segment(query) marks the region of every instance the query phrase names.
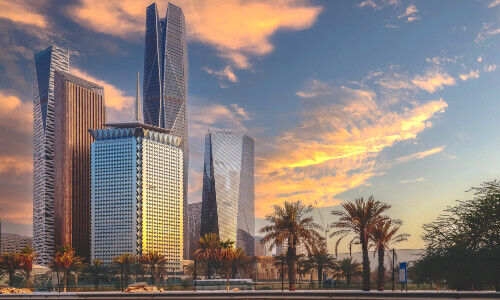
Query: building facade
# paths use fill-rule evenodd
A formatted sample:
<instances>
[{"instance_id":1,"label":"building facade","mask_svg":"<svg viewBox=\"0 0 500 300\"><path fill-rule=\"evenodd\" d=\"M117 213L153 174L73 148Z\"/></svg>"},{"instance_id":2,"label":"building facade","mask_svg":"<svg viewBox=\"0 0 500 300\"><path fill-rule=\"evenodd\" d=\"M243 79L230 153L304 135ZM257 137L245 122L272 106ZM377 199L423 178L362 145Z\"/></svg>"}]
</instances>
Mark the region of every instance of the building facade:
<instances>
[{"instance_id":1,"label":"building facade","mask_svg":"<svg viewBox=\"0 0 500 300\"><path fill-rule=\"evenodd\" d=\"M183 198L184 212L187 212L187 198L189 155L188 132L187 104L188 67L186 29L185 19L182 9L168 2L166 15L164 19L159 18L157 5L154 3L146 8L146 20L143 89L143 113L144 123L170 130L173 135L181 137L182 141L181 147L184 155L183 186ZM188 242L188 217L184 215L185 224L184 240ZM183 256L187 259L189 246L186 242Z\"/></svg>"},{"instance_id":2,"label":"building facade","mask_svg":"<svg viewBox=\"0 0 500 300\"><path fill-rule=\"evenodd\" d=\"M18 234L8 233L3 233L1 236L1 242L0 253L19 253L23 248L28 247L26 246L32 247L33 243L33 239L30 237L23 236Z\"/></svg>"},{"instance_id":3,"label":"building facade","mask_svg":"<svg viewBox=\"0 0 500 300\"><path fill-rule=\"evenodd\" d=\"M229 131L209 132L205 137L205 146L203 180L201 224L201 234L210 233L217 233L222 241L229 239L236 242L236 246L243 248L248 255L254 255L255 220L254 205L254 141L249 136Z\"/></svg>"},{"instance_id":4,"label":"building facade","mask_svg":"<svg viewBox=\"0 0 500 300\"><path fill-rule=\"evenodd\" d=\"M170 135L168 131L154 126L136 123L127 124L107 124L109 128L91 131L95 141L92 145L91 156L91 259L100 259L105 263L110 263L112 258L124 253L128 253L140 255L149 251L157 251L167 256L169 269L175 268L180 272L183 246L183 186L182 182L183 170L183 153L181 147L181 138Z\"/></svg>"},{"instance_id":5,"label":"building facade","mask_svg":"<svg viewBox=\"0 0 500 300\"><path fill-rule=\"evenodd\" d=\"M55 151L55 177L56 179L54 201L54 222L55 230L54 239L55 247L69 245L73 247L77 255L89 259L90 253L90 150L93 139L87 129L102 129L106 121L103 87L75 76L63 71L55 71L55 78Z\"/></svg>"},{"instance_id":6,"label":"building facade","mask_svg":"<svg viewBox=\"0 0 500 300\"><path fill-rule=\"evenodd\" d=\"M200 238L201 216L201 202L196 202L188 204L188 210L187 214L188 216L189 238L189 259L193 259L196 251L198 249L196 241Z\"/></svg>"},{"instance_id":7,"label":"building facade","mask_svg":"<svg viewBox=\"0 0 500 300\"><path fill-rule=\"evenodd\" d=\"M34 246L38 254L37 263L43 265L47 265L53 260L54 252L54 112L54 74L56 70L69 71L69 55L68 51L56 46L51 46L44 50L39 52L34 55L33 105L33 232Z\"/></svg>"}]
</instances>

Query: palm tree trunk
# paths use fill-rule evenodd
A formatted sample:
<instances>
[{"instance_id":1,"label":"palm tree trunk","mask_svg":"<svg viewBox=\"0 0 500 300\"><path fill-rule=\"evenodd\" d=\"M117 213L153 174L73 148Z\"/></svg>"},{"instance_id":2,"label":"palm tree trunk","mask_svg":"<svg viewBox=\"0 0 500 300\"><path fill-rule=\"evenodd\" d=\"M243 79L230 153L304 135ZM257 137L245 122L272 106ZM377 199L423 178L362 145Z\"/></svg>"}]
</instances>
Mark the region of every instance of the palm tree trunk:
<instances>
[{"instance_id":1,"label":"palm tree trunk","mask_svg":"<svg viewBox=\"0 0 500 300\"><path fill-rule=\"evenodd\" d=\"M288 270L289 290L290 291L295 291L295 282L296 270L295 266L296 250L296 243L295 239L290 239L289 237L288 243L287 260Z\"/></svg>"},{"instance_id":2,"label":"palm tree trunk","mask_svg":"<svg viewBox=\"0 0 500 300\"><path fill-rule=\"evenodd\" d=\"M13 284L14 270L9 270L8 273L9 281L9 285L11 288Z\"/></svg>"},{"instance_id":3,"label":"palm tree trunk","mask_svg":"<svg viewBox=\"0 0 500 300\"><path fill-rule=\"evenodd\" d=\"M362 231L360 235L360 241L362 246L363 264L363 291L370 291L370 264L368 250L368 244Z\"/></svg>"},{"instance_id":4,"label":"palm tree trunk","mask_svg":"<svg viewBox=\"0 0 500 300\"><path fill-rule=\"evenodd\" d=\"M322 276L323 271L322 267L318 267L318 287L321 288L322 282Z\"/></svg>"},{"instance_id":5,"label":"palm tree trunk","mask_svg":"<svg viewBox=\"0 0 500 300\"><path fill-rule=\"evenodd\" d=\"M227 285L227 292L229 292L230 284L229 276L230 272L230 265L231 267L229 260L227 263L226 277Z\"/></svg>"},{"instance_id":6,"label":"palm tree trunk","mask_svg":"<svg viewBox=\"0 0 500 300\"><path fill-rule=\"evenodd\" d=\"M68 270L65 272L66 274L64 289L64 292L66 292L69 285L69 270Z\"/></svg>"},{"instance_id":7,"label":"palm tree trunk","mask_svg":"<svg viewBox=\"0 0 500 300\"><path fill-rule=\"evenodd\" d=\"M384 262L384 256L385 252L383 248L379 248L378 251L378 289L379 291L383 291L384 289L384 277L385 273Z\"/></svg>"}]
</instances>

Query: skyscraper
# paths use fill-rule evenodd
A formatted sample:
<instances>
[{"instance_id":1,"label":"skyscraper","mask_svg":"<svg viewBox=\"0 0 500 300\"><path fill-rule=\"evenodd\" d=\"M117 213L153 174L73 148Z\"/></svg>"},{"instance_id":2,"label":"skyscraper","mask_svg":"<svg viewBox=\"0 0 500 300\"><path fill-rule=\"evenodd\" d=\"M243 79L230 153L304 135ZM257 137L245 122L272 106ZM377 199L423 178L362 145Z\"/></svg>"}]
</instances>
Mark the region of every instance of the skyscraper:
<instances>
[{"instance_id":1,"label":"skyscraper","mask_svg":"<svg viewBox=\"0 0 500 300\"><path fill-rule=\"evenodd\" d=\"M166 16L163 20L159 18L157 6L154 2L146 10L146 20L143 89L143 109L144 123L167 129L175 136L181 137L184 157L183 185L184 225L184 240L189 241L188 233L187 206L188 201L187 197L188 179L189 154L187 112L187 96L188 72L186 27L184 15L182 9L168 2ZM184 251L184 257L187 258L189 247L187 242Z\"/></svg>"},{"instance_id":2,"label":"skyscraper","mask_svg":"<svg viewBox=\"0 0 500 300\"><path fill-rule=\"evenodd\" d=\"M201 215L201 202L197 202L193 203L189 203L188 206L188 213L187 211L189 226L189 259L193 259L195 253L198 248L196 242L200 237Z\"/></svg>"},{"instance_id":3,"label":"skyscraper","mask_svg":"<svg viewBox=\"0 0 500 300\"><path fill-rule=\"evenodd\" d=\"M236 246L242 247L249 256L254 254L255 219L254 215L254 141L249 136L229 131L209 132L205 137L205 146L203 180L201 224L201 234L210 233L217 233L221 240L231 239L236 242Z\"/></svg>"},{"instance_id":4,"label":"skyscraper","mask_svg":"<svg viewBox=\"0 0 500 300\"><path fill-rule=\"evenodd\" d=\"M46 49L35 54L34 59L33 104L33 112L34 116L33 121L33 232L34 244L38 257L38 263L42 265L47 265L52 261L54 252L54 73L56 70L69 71L69 52L56 46L51 46Z\"/></svg>"},{"instance_id":5,"label":"skyscraper","mask_svg":"<svg viewBox=\"0 0 500 300\"><path fill-rule=\"evenodd\" d=\"M96 142L92 143L91 176L91 259L100 259L105 263L109 263L113 257L125 253L142 254L148 251L157 251L167 256L169 271L173 268L180 272L183 247L183 204L182 200L183 190L182 180L183 170L183 153L180 147L182 142L180 138L170 135L168 130L149 125L136 123L125 123L121 124L108 124L108 129L90 130Z\"/></svg>"},{"instance_id":6,"label":"skyscraper","mask_svg":"<svg viewBox=\"0 0 500 300\"><path fill-rule=\"evenodd\" d=\"M88 259L90 254L90 150L93 139L87 129L101 129L106 122L103 87L75 76L63 71L55 71L55 78L55 156L55 178L56 178L54 202L55 247L69 245L73 247L78 255Z\"/></svg>"}]
</instances>

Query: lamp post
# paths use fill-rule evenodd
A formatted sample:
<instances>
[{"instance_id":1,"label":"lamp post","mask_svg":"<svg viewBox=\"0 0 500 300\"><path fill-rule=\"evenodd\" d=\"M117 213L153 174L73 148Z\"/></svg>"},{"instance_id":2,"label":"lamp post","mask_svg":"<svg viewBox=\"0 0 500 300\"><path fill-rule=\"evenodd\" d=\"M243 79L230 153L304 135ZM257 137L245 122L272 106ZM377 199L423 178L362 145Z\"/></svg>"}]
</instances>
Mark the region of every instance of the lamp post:
<instances>
[{"instance_id":1,"label":"lamp post","mask_svg":"<svg viewBox=\"0 0 500 300\"><path fill-rule=\"evenodd\" d=\"M392 263L392 291L396 290L395 289L395 250L393 247Z\"/></svg>"}]
</instances>

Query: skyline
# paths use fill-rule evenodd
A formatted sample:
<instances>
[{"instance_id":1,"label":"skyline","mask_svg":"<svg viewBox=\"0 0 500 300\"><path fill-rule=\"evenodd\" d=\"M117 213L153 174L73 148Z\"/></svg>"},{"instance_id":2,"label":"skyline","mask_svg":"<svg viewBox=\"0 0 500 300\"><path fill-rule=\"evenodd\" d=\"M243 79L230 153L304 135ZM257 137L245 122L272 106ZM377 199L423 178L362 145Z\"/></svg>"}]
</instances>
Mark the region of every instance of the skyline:
<instances>
[{"instance_id":1,"label":"skyline","mask_svg":"<svg viewBox=\"0 0 500 300\"><path fill-rule=\"evenodd\" d=\"M201 200L203 138L206 128L219 129L229 128L247 131L256 141L256 203L257 224L262 224L261 218L270 211L270 204L297 199L327 207L370 194L393 205L392 214L405 221L404 231L412 234L410 241L400 245L412 248L421 247L420 226L438 215L443 207L465 197L464 189L498 175L498 160L490 150L500 146L494 135L499 126L494 113L500 107L493 96L498 94L496 66L500 7L494 0L465 3L456 8L451 2L385 1L330 2L312 1L278 1L272 4L234 1L218 2L217 11L206 2L176 3L185 9L188 26L190 77L188 96L191 136L190 201ZM0 25L6 29L2 37L11 41L1 59L2 69L15 68L1 77L2 104L7 108L1 124L3 142L1 161L3 219L8 231L25 233L32 220L22 215L31 210L31 191L24 192L25 179L31 177L30 142L6 138L14 132L22 137L32 135L24 126L32 112L25 88L33 80L25 69L32 59L32 52L48 45L45 36L69 50L76 66L71 72L104 86L109 117L113 121L130 121L133 117L133 100L135 93L135 70L141 65L143 40L145 6L150 3L100 4L87 0L77 4L71 2L53 13L62 19L49 18L47 6L37 6L39 13L31 12L31 19L11 15L4 8ZM22 199L22 214L11 204L14 199ZM232 26L223 26L217 22L216 11ZM99 38L97 45L85 45L85 39ZM69 31L80 33L81 42L70 36ZM14 112L20 112L20 121L8 116ZM6 5L16 6L31 2L25 1ZM322 210L324 219L331 207ZM470 16L481 13L481 19ZM223 14L230 9L233 16ZM446 10L446 19L439 12ZM70 27L63 30L61 22Z\"/></svg>"}]
</instances>

